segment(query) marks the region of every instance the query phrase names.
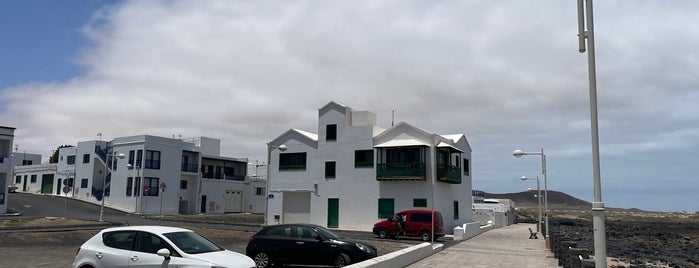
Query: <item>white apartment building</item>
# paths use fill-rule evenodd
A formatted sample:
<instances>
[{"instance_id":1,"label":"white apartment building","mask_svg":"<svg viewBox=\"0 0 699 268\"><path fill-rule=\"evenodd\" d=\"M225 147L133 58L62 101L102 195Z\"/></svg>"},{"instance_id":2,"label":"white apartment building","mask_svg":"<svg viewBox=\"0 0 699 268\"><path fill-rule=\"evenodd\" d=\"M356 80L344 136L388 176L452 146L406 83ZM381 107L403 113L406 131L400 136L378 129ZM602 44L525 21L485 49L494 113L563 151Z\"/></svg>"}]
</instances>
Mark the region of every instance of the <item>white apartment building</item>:
<instances>
[{"instance_id":1,"label":"white apartment building","mask_svg":"<svg viewBox=\"0 0 699 268\"><path fill-rule=\"evenodd\" d=\"M318 134L292 129L269 142L269 184L267 224L300 222L316 224L333 228L371 230L373 224L399 211L409 209L435 209L442 213L446 231L472 221L472 208L470 166L471 149L464 134L450 135L435 134L403 122L386 129L376 126L376 115L367 111L355 111L349 107L333 101L318 109Z\"/></svg>"},{"instance_id":2,"label":"white apartment building","mask_svg":"<svg viewBox=\"0 0 699 268\"><path fill-rule=\"evenodd\" d=\"M8 188L10 184L12 168L10 158L12 151L13 142L14 136L14 132L15 128L3 126L0 126L0 214L4 214L7 213L7 206Z\"/></svg>"},{"instance_id":3,"label":"white apartment building","mask_svg":"<svg viewBox=\"0 0 699 268\"><path fill-rule=\"evenodd\" d=\"M54 164L46 164L23 167L21 171L29 178L29 187L18 190L41 193L66 195L89 202L101 204L103 196L105 206L129 212L148 214L195 214L202 213L217 214L243 212L264 213L264 183L247 178L247 159L220 156L220 140L206 137L185 140L147 135L120 137L108 142L95 140L79 142L76 147L60 148L58 162ZM43 177L36 185L32 184L32 177Z\"/></svg>"}]
</instances>

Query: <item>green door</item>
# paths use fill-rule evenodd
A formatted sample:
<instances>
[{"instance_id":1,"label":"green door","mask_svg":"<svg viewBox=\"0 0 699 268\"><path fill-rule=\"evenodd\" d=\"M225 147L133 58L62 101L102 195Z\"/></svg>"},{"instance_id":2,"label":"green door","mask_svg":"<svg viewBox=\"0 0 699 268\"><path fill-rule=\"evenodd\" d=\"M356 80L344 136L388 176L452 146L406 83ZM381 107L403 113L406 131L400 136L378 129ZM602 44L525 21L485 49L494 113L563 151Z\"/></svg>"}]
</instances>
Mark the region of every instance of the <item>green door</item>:
<instances>
[{"instance_id":1,"label":"green door","mask_svg":"<svg viewBox=\"0 0 699 268\"><path fill-rule=\"evenodd\" d=\"M42 177L42 182L41 193L44 194L50 194L52 193L53 185L53 181L54 179L53 174L43 174Z\"/></svg>"},{"instance_id":2,"label":"green door","mask_svg":"<svg viewBox=\"0 0 699 268\"><path fill-rule=\"evenodd\" d=\"M59 178L57 179L56 194L61 195L61 185L62 179Z\"/></svg>"},{"instance_id":3,"label":"green door","mask_svg":"<svg viewBox=\"0 0 699 268\"><path fill-rule=\"evenodd\" d=\"M335 228L339 227L339 199L337 198L328 198L328 216L327 227L330 228Z\"/></svg>"}]
</instances>

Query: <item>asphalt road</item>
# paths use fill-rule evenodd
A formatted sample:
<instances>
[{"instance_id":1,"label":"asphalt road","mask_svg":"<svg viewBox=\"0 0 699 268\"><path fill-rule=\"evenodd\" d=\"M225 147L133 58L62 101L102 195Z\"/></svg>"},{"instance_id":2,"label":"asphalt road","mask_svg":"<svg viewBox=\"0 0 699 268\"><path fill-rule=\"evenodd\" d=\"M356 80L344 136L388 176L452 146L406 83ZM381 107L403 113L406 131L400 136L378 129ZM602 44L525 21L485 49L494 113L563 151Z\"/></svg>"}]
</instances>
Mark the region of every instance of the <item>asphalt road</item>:
<instances>
[{"instance_id":1,"label":"asphalt road","mask_svg":"<svg viewBox=\"0 0 699 268\"><path fill-rule=\"evenodd\" d=\"M63 230L55 232L0 232L0 267L70 267L77 249L82 243L99 231L97 228L88 230ZM27 219L45 217L59 217L95 221L99 218L100 206L85 202L63 197L18 193L11 193L8 199L8 210L21 213L21 216L0 216L0 220L15 219ZM108 208L104 208L103 220L108 222L125 223L132 225L159 225L176 226L194 230L209 238L223 247L236 252L244 253L247 240L260 227L223 224L211 224L161 220L145 218L140 215L131 214ZM369 232L334 230L339 235L374 245L382 255L420 243L418 239L382 240ZM443 238L440 242L448 246L452 245L455 241Z\"/></svg>"}]
</instances>

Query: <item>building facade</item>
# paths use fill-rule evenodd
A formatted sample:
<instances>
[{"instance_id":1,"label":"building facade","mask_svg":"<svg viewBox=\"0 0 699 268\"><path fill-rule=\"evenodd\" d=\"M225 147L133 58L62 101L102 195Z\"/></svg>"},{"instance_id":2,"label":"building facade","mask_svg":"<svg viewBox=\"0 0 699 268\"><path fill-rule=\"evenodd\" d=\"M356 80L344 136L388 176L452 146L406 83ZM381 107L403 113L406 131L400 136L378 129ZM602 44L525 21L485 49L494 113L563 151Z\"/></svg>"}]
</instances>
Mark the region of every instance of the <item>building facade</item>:
<instances>
[{"instance_id":1,"label":"building facade","mask_svg":"<svg viewBox=\"0 0 699 268\"><path fill-rule=\"evenodd\" d=\"M247 175L248 162L246 158L225 157L220 155L220 140L206 137L185 140L147 135L119 137L109 141L99 141L95 140L79 142L76 147L59 148L58 163L28 166L18 169L29 181L29 188L18 189L22 191L49 194L64 195L89 202L102 203L103 197L105 206L128 212L147 214L194 214L203 213L216 214L245 212L262 213L264 209L264 184L256 180L250 180ZM41 178L40 182L31 183L34 177Z\"/></svg>"},{"instance_id":2,"label":"building facade","mask_svg":"<svg viewBox=\"0 0 699 268\"><path fill-rule=\"evenodd\" d=\"M376 115L367 111L355 111L350 107L334 102L330 102L318 110L318 134L292 129L269 142L269 177L268 212L265 220L269 224L300 222L311 223L333 228L370 230L377 221L383 220L395 213L407 209L435 209L442 213L446 230L472 221L472 209L470 169L471 149L464 134L442 135L431 133L407 123L401 122L387 129L376 126Z\"/></svg>"},{"instance_id":3,"label":"building facade","mask_svg":"<svg viewBox=\"0 0 699 268\"><path fill-rule=\"evenodd\" d=\"M10 127L0 126L0 214L4 214L7 213L7 204L8 190L11 183L11 178L12 166L10 162L14 137L14 132L15 128Z\"/></svg>"}]
</instances>

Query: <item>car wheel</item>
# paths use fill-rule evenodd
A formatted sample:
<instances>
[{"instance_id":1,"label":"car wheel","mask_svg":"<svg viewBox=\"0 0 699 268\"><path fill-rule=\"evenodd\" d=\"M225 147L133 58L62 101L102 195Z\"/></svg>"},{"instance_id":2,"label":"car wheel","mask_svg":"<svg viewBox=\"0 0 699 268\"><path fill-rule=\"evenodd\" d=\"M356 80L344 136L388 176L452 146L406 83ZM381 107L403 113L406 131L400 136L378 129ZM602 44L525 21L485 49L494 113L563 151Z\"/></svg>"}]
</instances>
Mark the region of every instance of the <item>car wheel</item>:
<instances>
[{"instance_id":1,"label":"car wheel","mask_svg":"<svg viewBox=\"0 0 699 268\"><path fill-rule=\"evenodd\" d=\"M378 232L378 237L382 239L384 239L388 238L389 235L387 230L383 228L381 228Z\"/></svg>"},{"instance_id":2,"label":"car wheel","mask_svg":"<svg viewBox=\"0 0 699 268\"><path fill-rule=\"evenodd\" d=\"M422 231L420 234L420 238L422 241L426 241L426 242L431 240L431 235L429 231Z\"/></svg>"},{"instance_id":3,"label":"car wheel","mask_svg":"<svg viewBox=\"0 0 699 268\"><path fill-rule=\"evenodd\" d=\"M253 259L257 268L262 268L271 267L271 260L270 255L265 252L259 252L255 254Z\"/></svg>"},{"instance_id":4,"label":"car wheel","mask_svg":"<svg viewBox=\"0 0 699 268\"><path fill-rule=\"evenodd\" d=\"M339 267L343 267L350 264L351 262L349 256L343 253L339 253L335 258L334 263L334 267L338 268Z\"/></svg>"}]
</instances>

